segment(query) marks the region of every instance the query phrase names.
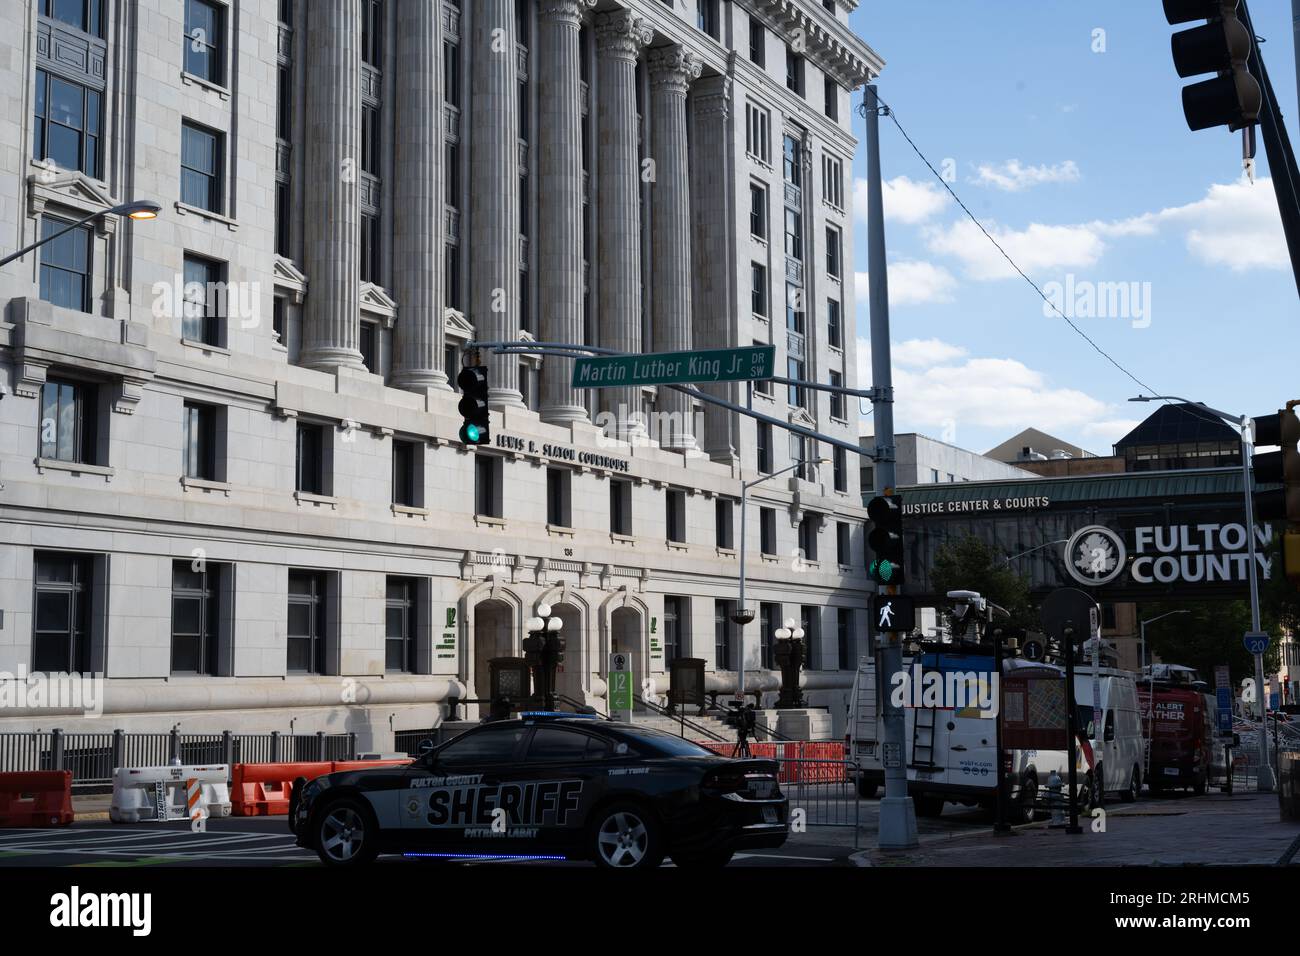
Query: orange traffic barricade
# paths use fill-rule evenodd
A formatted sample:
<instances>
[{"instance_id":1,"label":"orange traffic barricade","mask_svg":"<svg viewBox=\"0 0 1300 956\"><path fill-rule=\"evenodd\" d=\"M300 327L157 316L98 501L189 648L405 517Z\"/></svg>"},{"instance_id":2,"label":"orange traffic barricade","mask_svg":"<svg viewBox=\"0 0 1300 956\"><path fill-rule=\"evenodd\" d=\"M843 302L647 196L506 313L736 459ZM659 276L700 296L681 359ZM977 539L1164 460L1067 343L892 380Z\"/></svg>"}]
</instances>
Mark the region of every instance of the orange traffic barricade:
<instances>
[{"instance_id":1,"label":"orange traffic barricade","mask_svg":"<svg viewBox=\"0 0 1300 956\"><path fill-rule=\"evenodd\" d=\"M252 764L235 764L232 768L231 801L233 816L256 816L287 815L294 781L301 777L310 780L331 772L334 765L328 761L312 762Z\"/></svg>"},{"instance_id":2,"label":"orange traffic barricade","mask_svg":"<svg viewBox=\"0 0 1300 956\"><path fill-rule=\"evenodd\" d=\"M72 771L56 771L0 773L0 827L40 827L69 825L73 822L74 816L71 800Z\"/></svg>"}]
</instances>

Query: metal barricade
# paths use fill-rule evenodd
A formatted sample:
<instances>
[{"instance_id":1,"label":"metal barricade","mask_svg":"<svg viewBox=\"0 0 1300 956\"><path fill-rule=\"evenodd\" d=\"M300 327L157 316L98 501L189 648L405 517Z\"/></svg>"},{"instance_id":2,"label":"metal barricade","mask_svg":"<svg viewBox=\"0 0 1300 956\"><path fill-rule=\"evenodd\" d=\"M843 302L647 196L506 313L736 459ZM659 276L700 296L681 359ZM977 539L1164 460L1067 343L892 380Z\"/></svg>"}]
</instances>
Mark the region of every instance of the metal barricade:
<instances>
[{"instance_id":1,"label":"metal barricade","mask_svg":"<svg viewBox=\"0 0 1300 956\"><path fill-rule=\"evenodd\" d=\"M854 846L858 846L861 821L861 801L854 780L851 761L842 758L788 757L778 755L776 759L780 767L780 787L788 799L792 829L797 833L799 827L853 828ZM799 752L792 746L788 752Z\"/></svg>"}]
</instances>

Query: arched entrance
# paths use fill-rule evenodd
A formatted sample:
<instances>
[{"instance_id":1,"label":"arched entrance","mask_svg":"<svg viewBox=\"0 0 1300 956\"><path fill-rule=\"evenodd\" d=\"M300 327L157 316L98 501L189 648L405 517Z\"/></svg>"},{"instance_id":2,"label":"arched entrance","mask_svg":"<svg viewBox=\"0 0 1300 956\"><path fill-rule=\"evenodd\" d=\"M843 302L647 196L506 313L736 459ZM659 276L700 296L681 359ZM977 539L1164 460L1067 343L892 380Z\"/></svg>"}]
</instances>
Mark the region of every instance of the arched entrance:
<instances>
[{"instance_id":1,"label":"arched entrance","mask_svg":"<svg viewBox=\"0 0 1300 956\"><path fill-rule=\"evenodd\" d=\"M487 698L491 691L489 662L492 658L514 656L516 652L512 633L513 613L511 605L501 599L488 599L474 606L474 654L473 669L474 695L479 698Z\"/></svg>"},{"instance_id":2,"label":"arched entrance","mask_svg":"<svg viewBox=\"0 0 1300 956\"><path fill-rule=\"evenodd\" d=\"M621 607L613 610L610 620L610 653L626 653L631 659L634 690L639 697L641 682L648 676L645 669L645 660L642 650L642 616L638 610L630 607ZM601 661L600 668L603 674L608 666L608 661Z\"/></svg>"},{"instance_id":3,"label":"arched entrance","mask_svg":"<svg viewBox=\"0 0 1300 956\"><path fill-rule=\"evenodd\" d=\"M587 669L586 656L587 641L585 618L580 607L568 603L554 604L552 613L563 621L560 633L566 641L565 661L557 675L557 692L579 702L585 702L584 691L584 676Z\"/></svg>"}]
</instances>

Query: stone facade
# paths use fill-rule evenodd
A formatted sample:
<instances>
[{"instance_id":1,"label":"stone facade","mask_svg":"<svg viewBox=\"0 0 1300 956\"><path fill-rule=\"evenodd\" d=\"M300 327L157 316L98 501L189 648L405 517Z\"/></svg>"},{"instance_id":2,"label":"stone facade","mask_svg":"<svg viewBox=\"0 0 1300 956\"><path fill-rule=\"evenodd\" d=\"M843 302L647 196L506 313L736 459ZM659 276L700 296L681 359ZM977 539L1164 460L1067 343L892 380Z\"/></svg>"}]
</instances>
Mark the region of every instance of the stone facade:
<instances>
[{"instance_id":1,"label":"stone facade","mask_svg":"<svg viewBox=\"0 0 1300 956\"><path fill-rule=\"evenodd\" d=\"M739 483L757 475L754 421L694 404L663 391L575 393L564 358L539 361L492 355L493 445L476 450L459 445L454 374L470 339L579 339L628 351L774 343L779 374L797 349L811 378L856 384L851 225L851 92L883 63L816 0L720 2L715 39L681 10L655 1L595 11L590 0L405 4L352 0L212 0L217 35L188 33L183 5L157 0L107 5L100 32L41 16L36 0L16 0L0 9L9 54L0 65L0 232L5 250L33 241L48 220L75 220L130 199L156 199L164 208L151 223L105 217L67 243L5 266L0 285L0 671L34 670L46 648L63 648L77 668L106 673L105 716L0 711L0 730L64 730L357 731L364 747L391 748L394 732L436 726L448 700L485 696L487 659L518 654L524 621L547 601L566 622L565 693L601 705L608 653L630 652L638 677L661 687L670 654L705 658L719 686L735 678L715 652L715 618L736 595ZM863 516L854 461L804 477L784 475L750 491L747 591L756 610L819 621L810 699L840 712L866 632ZM98 149L81 131L70 164L42 161L51 134L53 78L99 98ZM754 409L855 440L857 401L833 418L827 394L794 408L783 386L755 392ZM660 447L629 411L677 412L688 427ZM782 317L788 276L806 292L806 327L795 342ZM803 215L802 261L787 261L780 239L785 206ZM782 134L801 143L802 189L783 181ZM803 94L786 89L786 43L803 41ZM798 527L810 515L821 531L818 559L798 553ZM766 235L751 235L751 183L767 191ZM830 226L842 236L840 277L830 275L823 240ZM747 107L767 114L765 150L747 138ZM748 309L754 265L764 265L766 309ZM761 669L758 620L747 627L748 668ZM306 666L290 666L304 633L321 649ZM797 460L777 429L771 471ZM750 17L762 22L762 65L750 58ZM827 299L840 303L838 346L827 336ZM618 495L630 527L614 530L610 501ZM838 563L839 521L847 525L848 561ZM759 551L762 523L772 526L771 555ZM743 401L740 385L714 391Z\"/></svg>"}]
</instances>

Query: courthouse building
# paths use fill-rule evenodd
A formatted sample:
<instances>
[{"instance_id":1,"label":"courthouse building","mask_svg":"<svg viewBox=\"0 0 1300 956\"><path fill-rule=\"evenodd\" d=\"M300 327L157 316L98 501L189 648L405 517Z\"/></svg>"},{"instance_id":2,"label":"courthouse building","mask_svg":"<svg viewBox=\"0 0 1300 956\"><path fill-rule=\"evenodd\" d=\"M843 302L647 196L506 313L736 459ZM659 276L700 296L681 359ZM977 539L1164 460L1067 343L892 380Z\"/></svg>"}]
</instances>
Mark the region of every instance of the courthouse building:
<instances>
[{"instance_id":1,"label":"courthouse building","mask_svg":"<svg viewBox=\"0 0 1300 956\"><path fill-rule=\"evenodd\" d=\"M636 353L771 343L781 374L833 384L856 384L850 167L854 94L884 63L847 25L857 0L9 0L0 7L0 253L126 201L153 200L163 209L150 223L105 215L0 269L0 672L59 671L106 674L104 730L356 731L381 749L393 732L435 726L449 700L486 696L489 659L519 655L525 620L550 603L569 642L561 690L601 706L609 652L626 652L649 693L662 693L672 657L702 657L720 686L742 665L735 625L741 481L825 457L752 489L747 524L748 668L770 668L772 633L791 617L807 632L812 702L838 708L865 640L864 515L854 458L665 389L573 390L571 358L484 354L491 374L492 445L462 447L454 379L469 341L579 342ZM858 402L766 382L754 388L755 410L856 442ZM73 713L15 708L0 713L0 730L87 729ZM713 390L743 403L743 386Z\"/></svg>"}]
</instances>

